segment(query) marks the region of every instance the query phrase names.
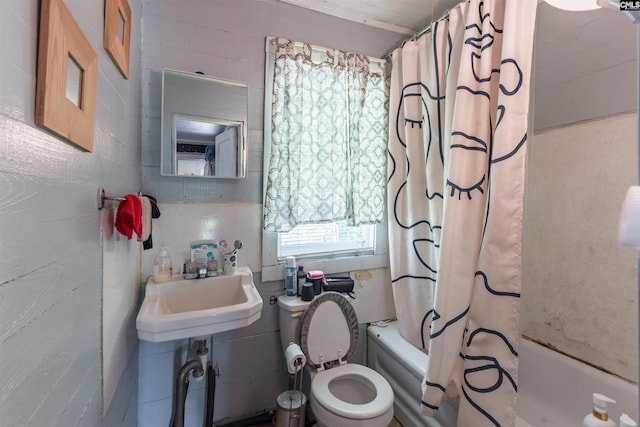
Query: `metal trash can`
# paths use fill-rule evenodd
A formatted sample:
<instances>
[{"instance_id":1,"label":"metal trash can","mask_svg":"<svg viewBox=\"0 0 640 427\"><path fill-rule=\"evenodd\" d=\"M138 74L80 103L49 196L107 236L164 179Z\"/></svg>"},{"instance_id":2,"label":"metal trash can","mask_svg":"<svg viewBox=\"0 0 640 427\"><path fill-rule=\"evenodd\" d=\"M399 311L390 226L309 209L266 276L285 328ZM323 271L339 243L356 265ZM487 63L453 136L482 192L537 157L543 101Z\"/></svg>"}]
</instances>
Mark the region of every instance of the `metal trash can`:
<instances>
[{"instance_id":1,"label":"metal trash can","mask_svg":"<svg viewBox=\"0 0 640 427\"><path fill-rule=\"evenodd\" d=\"M280 394L277 399L276 427L305 427L305 420L306 404L307 400L305 394L297 390L289 390Z\"/></svg>"}]
</instances>

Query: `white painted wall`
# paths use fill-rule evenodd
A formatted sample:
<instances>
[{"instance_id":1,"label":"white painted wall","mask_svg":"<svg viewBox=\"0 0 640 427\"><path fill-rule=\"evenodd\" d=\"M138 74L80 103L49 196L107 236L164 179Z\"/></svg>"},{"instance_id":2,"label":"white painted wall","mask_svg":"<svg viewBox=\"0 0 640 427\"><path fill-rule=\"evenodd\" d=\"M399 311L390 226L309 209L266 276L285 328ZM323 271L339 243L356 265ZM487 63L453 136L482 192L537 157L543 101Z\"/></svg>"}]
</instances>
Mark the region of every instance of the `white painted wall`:
<instances>
[{"instance_id":1,"label":"white painted wall","mask_svg":"<svg viewBox=\"0 0 640 427\"><path fill-rule=\"evenodd\" d=\"M635 382L638 378L637 275L636 250L617 245L618 220L625 194L629 186L637 183L636 114L627 114L569 125L536 133L528 151L526 206L523 238L522 329L523 334L568 354Z\"/></svg>"},{"instance_id":2,"label":"white painted wall","mask_svg":"<svg viewBox=\"0 0 640 427\"><path fill-rule=\"evenodd\" d=\"M216 396L214 416L216 420L232 416L238 417L275 405L275 398L285 387L279 338L276 325L277 313L274 306L269 306L269 296L281 294L279 283L262 284L258 273L255 281L265 303L260 320L249 327L216 335L210 353L220 373L216 386ZM245 243L239 254L239 264L250 266L253 272L260 272L260 245L256 244L260 235L260 203L210 203L206 204L160 204L161 217L154 221L153 232L154 246L170 245L169 251L174 269L178 269L189 256L189 243L194 240L215 238L231 240L240 239ZM154 343L141 341L140 359L139 412L138 427L166 425L170 418L175 373L185 361L189 340L179 340L165 343ZM192 382L189 388L185 426L201 426L204 409L204 383ZM153 273L153 254L144 253L143 272L145 277Z\"/></svg>"},{"instance_id":3,"label":"white painted wall","mask_svg":"<svg viewBox=\"0 0 640 427\"><path fill-rule=\"evenodd\" d=\"M140 345L140 413L138 418L138 364L125 361L136 350L130 318L118 336L126 346L113 349L114 366L125 370L119 382L109 378L109 392L115 397L105 418L101 417L101 285L120 284L137 276L131 245L117 237L109 227L101 231L101 214L94 205L98 186L120 196L141 188L159 197L164 215L153 230L156 247L165 239L177 252L177 263L195 225L211 212L222 221L225 238L246 240L242 255L253 268L260 248L259 215L262 187L262 125L264 36L276 35L379 56L402 37L267 0L128 0L134 12L130 79L124 81L102 48L102 0L65 0L99 56L98 94L94 153L84 153L33 124L37 38L38 2L15 0L0 3L0 309L0 423L24 426L154 426L166 424L170 407L171 381L185 345L184 341L166 345ZM634 126L616 117L613 122L587 123L538 135L532 145L532 180L543 178L527 197L524 276L522 326L526 334L632 379L635 362L635 281L632 250L597 245L610 239L624 189L633 182L634 167L609 163L636 158L632 148L604 163L600 161L621 148L606 136ZM203 72L219 77L248 82L250 89L249 147L249 178L238 182L161 178L159 174L160 69L164 67ZM280 350L277 333L277 309L266 304L261 320L247 330L217 336L214 348L221 374L216 417L246 414L269 404L282 387ZM597 81L611 83L616 90L604 93L599 85L596 98L584 101L585 89L593 87L595 75L578 82L557 81L544 88L548 97L538 90L536 111L549 113L535 123L541 128L633 109L628 100L634 86L624 83L632 66L622 53L614 58ZM387 270L377 270L372 280L355 284L358 297L354 304L362 322L393 315ZM552 245L532 239L551 230L573 234L553 241L553 253L563 262L547 271L544 254ZM262 283L258 274L255 279L265 300L281 292L282 282ZM601 191L588 195L573 177L591 170L600 178L582 177ZM569 159L554 169L543 166L569 153L580 154L579 162ZM191 417L201 414L197 397L201 386L193 385L193 401L188 408ZM567 196L581 211L550 210ZM147 276L154 250L143 253L142 275ZM596 105L605 93L609 95L599 108L581 108ZM604 228L590 226L594 214ZM552 194L558 183L563 185L563 194ZM604 347L597 340L613 335ZM105 235L105 249L101 249L101 232ZM551 216L560 220L540 223ZM611 148L602 151L602 140ZM609 206L602 212L593 206ZM548 108L565 104L559 111ZM549 57L565 57L561 52Z\"/></svg>"},{"instance_id":4,"label":"white painted wall","mask_svg":"<svg viewBox=\"0 0 640 427\"><path fill-rule=\"evenodd\" d=\"M136 275L137 265L118 266L120 271L102 268L102 232L113 232L112 225L101 231L101 214L96 205L97 188L103 186L113 194L135 193L140 187L140 32L141 0L129 0L133 13L130 78L124 80L102 47L104 2L100 0L64 0L98 55L97 101L93 153L86 153L34 125L34 115L39 1L1 1L0 13L0 424L10 426L135 426L137 409L137 364L121 358L125 376L117 389L114 385L109 393L115 397L106 417L102 417L101 333L102 283L115 276ZM135 361L136 346L135 342L129 357ZM134 287L138 284L132 280L128 285Z\"/></svg>"},{"instance_id":5,"label":"white painted wall","mask_svg":"<svg viewBox=\"0 0 640 427\"><path fill-rule=\"evenodd\" d=\"M380 56L402 37L288 6L273 0L259 1L244 0L228 1L191 0L178 4L169 0L147 0L144 5L145 17L142 70L143 90L142 146L143 190L159 197L164 214L154 225L154 242L171 244L175 264L186 255L188 241L200 237L201 226L214 218L217 225L212 237L231 239L242 238L246 244L240 254L254 270L258 272L260 239L259 226L262 185L262 115L264 83L264 37L268 35L280 36ZM158 168L160 160L160 71L163 67L193 71L199 70L216 77L244 81L249 84L249 177L241 181L215 181L160 177ZM217 337L214 352L218 353L221 374L215 418L240 416L272 405L282 382L278 368L281 363L277 338L277 308L266 303L260 322L248 329ZM629 96L618 96L615 90L598 109L598 99L586 101L585 85L592 84L593 77L576 82L544 80L536 96L536 129L629 110ZM186 341L168 345L142 343L140 357L140 399L139 426L160 425L168 419L172 383L168 379L183 360ZM583 358L583 348L565 346L543 328L536 327L541 310L549 304L545 294L549 287L560 287L557 277L532 278L527 272L539 264L535 258L526 258L523 297L523 325L525 333ZM372 281L355 284L359 294L355 304L361 322L393 316L392 298L388 292L388 270L377 270ZM591 296L597 281L592 279L574 284L555 308L559 312L575 314L575 322L584 316L567 297L579 291ZM629 71L629 61L621 54L618 61L612 59L612 66L603 70L604 80L618 89ZM256 281L265 300L281 293L282 282L262 283L257 273ZM201 416L202 391L195 391L187 406ZM153 255L148 251L143 254L143 276L149 274ZM546 24L549 29L564 18L548 11ZM547 44L542 53L555 43L540 32L538 42ZM525 233L530 237L540 226L527 222ZM635 304L635 294L624 291L628 306ZM546 245L528 247L527 257L531 251L545 252ZM597 324L608 323L597 311L592 319ZM605 17L603 22L619 26L618 17ZM547 113L561 104L563 115ZM268 385L255 395L257 381ZM570 91L561 98L548 96L554 93L554 86L557 93ZM594 299L586 299L583 306L593 308ZM546 62L536 71L544 77ZM596 339L591 333L584 337L586 343ZM261 356L247 355L259 347ZM527 196L527 206L533 205L535 198ZM629 352L627 364L637 356ZM590 35L586 32L562 37ZM624 326L633 319L620 319ZM607 78L617 72L620 79ZM595 67L590 70L597 74L601 68ZM597 157L597 153L590 153L587 158ZM627 336L635 336L631 330Z\"/></svg>"},{"instance_id":6,"label":"white painted wall","mask_svg":"<svg viewBox=\"0 0 640 427\"><path fill-rule=\"evenodd\" d=\"M534 123L537 130L568 124L636 110L637 87L636 34L637 27L619 10L605 8L581 12L564 11L544 2L539 2L536 21L534 73Z\"/></svg>"},{"instance_id":7,"label":"white painted wall","mask_svg":"<svg viewBox=\"0 0 640 427\"><path fill-rule=\"evenodd\" d=\"M215 420L231 417L239 417L275 406L277 395L286 389L286 377L278 329L278 306L269 304L270 297L282 295L284 285L283 281L264 283L260 281L261 256L260 227L262 206L258 203L202 203L198 204L160 204L161 216L153 222L153 238L157 249L163 244L169 244L173 267L178 268L189 255L189 241L214 238L232 242L237 238L245 243L239 253L239 264L248 266L255 272L254 279L264 303L260 320L249 327L216 335L212 346L214 361L220 372L216 387ZM139 427L164 425L170 418L175 373L186 360L188 339L164 343L140 342ZM361 323L394 317L389 273L387 269L373 270L373 278L355 282L356 299L352 302ZM186 426L201 426L204 407L204 384L192 382L188 390ZM155 251L146 251L143 256L143 276L147 277L152 274ZM364 338L360 342L361 349L351 360L364 361Z\"/></svg>"},{"instance_id":8,"label":"white painted wall","mask_svg":"<svg viewBox=\"0 0 640 427\"><path fill-rule=\"evenodd\" d=\"M253 202L261 203L262 197L262 168L263 158L262 135L263 125L265 37L270 35L286 37L323 46L338 48L374 56L381 56L392 46L401 40L403 36L317 13L273 0L187 0L178 2L173 0L144 0L144 33L142 71L143 89L142 145L143 191L156 195L162 203ZM162 67L192 72L200 71L209 76L248 83L249 108L248 127L248 173L246 179L238 181L229 180L212 182L204 180L160 176L160 131L161 73Z\"/></svg>"},{"instance_id":9,"label":"white painted wall","mask_svg":"<svg viewBox=\"0 0 640 427\"><path fill-rule=\"evenodd\" d=\"M108 410L114 397L121 379L123 375L138 375L134 372L125 373L131 362L137 358L138 341L135 320L137 313L140 289L140 258L141 244L134 239L129 240L113 228L117 204L108 202L101 212L102 238L103 242L102 251L103 286L102 291L102 369L103 391L103 413Z\"/></svg>"},{"instance_id":10,"label":"white painted wall","mask_svg":"<svg viewBox=\"0 0 640 427\"><path fill-rule=\"evenodd\" d=\"M278 329L278 305L269 305L269 297L282 294L283 282L261 283L261 218L263 149L262 145L265 37L271 35L380 56L403 36L301 9L275 1L235 0L189 0L178 3L170 0L148 0L144 3L143 82L143 125L142 154L144 191L159 197L162 216L154 221L153 236L155 250L143 253L142 275L146 278L152 271L153 259L161 243L170 245L174 265L180 265L188 255L189 241L205 238L243 240L244 246L240 253L240 264L250 265L264 302L261 319L248 328L217 335L212 349L221 374L217 384L214 420L238 417L275 406L277 395L285 390L286 378ZM248 177L238 181L161 177L159 172L160 156L160 74L163 67L187 71L201 71L213 77L247 82L249 90L248 147ZM170 419L173 374L185 360L187 340L164 344L141 342L138 427L163 425ZM361 322L393 317L394 313L388 270L376 270L372 279L357 283L355 307ZM187 404L187 426L201 425L204 393L203 384L191 384ZM355 357L364 358L363 348Z\"/></svg>"}]
</instances>

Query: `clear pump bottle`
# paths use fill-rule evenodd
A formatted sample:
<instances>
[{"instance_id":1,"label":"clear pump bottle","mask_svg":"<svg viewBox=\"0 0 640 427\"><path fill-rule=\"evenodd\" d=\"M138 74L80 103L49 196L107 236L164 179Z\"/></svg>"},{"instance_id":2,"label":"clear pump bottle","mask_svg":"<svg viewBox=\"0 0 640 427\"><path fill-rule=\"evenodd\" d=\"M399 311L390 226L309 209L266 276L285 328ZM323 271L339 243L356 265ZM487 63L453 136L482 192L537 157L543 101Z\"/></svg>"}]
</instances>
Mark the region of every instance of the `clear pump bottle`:
<instances>
[{"instance_id":1,"label":"clear pump bottle","mask_svg":"<svg viewBox=\"0 0 640 427\"><path fill-rule=\"evenodd\" d=\"M616 427L616 423L608 418L607 405L609 403L615 403L615 400L609 398L603 395L594 392L593 397L593 408L592 413L584 417L583 422L583 427Z\"/></svg>"},{"instance_id":2,"label":"clear pump bottle","mask_svg":"<svg viewBox=\"0 0 640 427\"><path fill-rule=\"evenodd\" d=\"M172 262L170 257L168 253L168 249L166 246L162 246L159 253L155 258L153 279L155 283L162 283L167 282L171 280L172 272Z\"/></svg>"}]
</instances>

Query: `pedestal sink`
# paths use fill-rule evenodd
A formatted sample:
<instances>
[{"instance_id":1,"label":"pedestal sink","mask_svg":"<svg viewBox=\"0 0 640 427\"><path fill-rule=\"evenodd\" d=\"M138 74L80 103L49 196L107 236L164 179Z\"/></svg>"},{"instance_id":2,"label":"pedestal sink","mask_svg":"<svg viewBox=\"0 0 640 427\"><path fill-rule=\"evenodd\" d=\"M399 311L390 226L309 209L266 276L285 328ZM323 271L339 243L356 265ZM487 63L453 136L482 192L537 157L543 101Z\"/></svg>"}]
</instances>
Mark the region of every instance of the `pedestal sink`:
<instances>
[{"instance_id":1,"label":"pedestal sink","mask_svg":"<svg viewBox=\"0 0 640 427\"><path fill-rule=\"evenodd\" d=\"M234 275L223 275L199 279L185 280L180 276L173 276L171 281L164 283L154 283L152 276L147 282L145 296L136 320L136 325L139 338L146 341L159 342L186 338L206 336L250 325L260 318L263 302L254 284L251 270L247 267L238 267Z\"/></svg>"}]
</instances>

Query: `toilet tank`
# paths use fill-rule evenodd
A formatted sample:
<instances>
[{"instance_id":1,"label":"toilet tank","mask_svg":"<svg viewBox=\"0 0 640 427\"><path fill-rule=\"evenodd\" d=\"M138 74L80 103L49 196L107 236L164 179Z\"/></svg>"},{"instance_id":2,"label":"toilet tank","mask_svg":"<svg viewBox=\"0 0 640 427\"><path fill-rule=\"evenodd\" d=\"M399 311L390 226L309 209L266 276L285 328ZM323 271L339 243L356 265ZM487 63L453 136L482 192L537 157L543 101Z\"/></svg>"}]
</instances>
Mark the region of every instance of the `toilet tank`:
<instances>
[{"instance_id":1,"label":"toilet tank","mask_svg":"<svg viewBox=\"0 0 640 427\"><path fill-rule=\"evenodd\" d=\"M299 344L299 322L302 314L310 304L310 301L302 301L301 297L283 296L278 296L280 336L283 352L284 352L291 341Z\"/></svg>"}]
</instances>

